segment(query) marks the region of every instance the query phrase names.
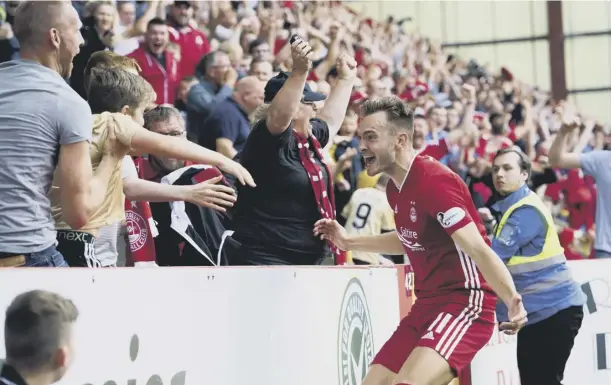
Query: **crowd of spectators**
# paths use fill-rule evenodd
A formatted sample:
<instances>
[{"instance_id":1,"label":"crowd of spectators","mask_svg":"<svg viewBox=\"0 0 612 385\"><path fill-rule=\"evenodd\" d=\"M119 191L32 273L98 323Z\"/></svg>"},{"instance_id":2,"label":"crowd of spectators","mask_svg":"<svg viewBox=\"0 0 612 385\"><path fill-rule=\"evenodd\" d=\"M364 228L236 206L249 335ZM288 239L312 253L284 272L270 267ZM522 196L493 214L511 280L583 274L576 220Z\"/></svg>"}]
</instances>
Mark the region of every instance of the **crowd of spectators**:
<instances>
[{"instance_id":1,"label":"crowd of spectators","mask_svg":"<svg viewBox=\"0 0 612 385\"><path fill-rule=\"evenodd\" d=\"M232 239L235 223L242 223L245 209L252 194L238 187L237 207L226 210L214 205L202 206L197 199L177 199L179 203L151 203L153 226L139 222L126 205L128 244L145 243L146 233L154 236L158 265L223 264L232 259L233 252L223 250L223 246L239 249L250 241L249 253L262 252L253 241L285 242L294 249L312 244L299 236L301 223L286 218L303 215L290 202L281 204L284 195L312 199L286 184L297 183L290 175L266 175L283 172L265 164L265 154L240 158L260 121L266 120L270 133L269 86L296 68L297 57L289 39L296 34L309 44L311 65L301 102L315 111L309 127L322 146L326 173L333 179L334 214L349 231L378 233L393 230L392 209L380 204L380 193L354 193L362 189L384 190L378 177L367 176L356 133L359 107L365 100L396 95L414 110L414 148L423 149L462 176L470 190L476 206L492 232L496 219L492 207L498 197L491 178L491 161L498 150L516 146L532 160L531 188L544 198L555 218L568 259L591 258L595 253L595 210L608 210L598 218L597 238L607 240L603 250L610 254L610 185L608 168L606 192L586 171L555 168L564 153L579 154L610 149L610 127L581 114L568 100L553 100L547 92L517 80L510 68L485 68L474 58L461 58L442 49L439 43L411 31L407 20L374 21L355 12L341 2L263 1L149 1L71 1L82 21L84 44L74 59L72 73L66 80L82 98L87 99L86 70L101 51L109 51L134 59L133 67L153 87L155 99L145 115L144 127L161 135L182 137L245 165L255 179L275 179L269 204L278 206L271 218L263 207L256 217L284 223L279 229L263 220L246 222L254 239L245 236ZM202 181L191 168L177 176L173 172L191 164L169 158L150 156L137 172L142 179L169 184L196 184ZM5 1L0 10L0 63L20 58L20 46L14 34L14 14L19 1ZM334 136L325 106L340 97L332 97L348 74L347 57L354 63L354 80L346 110ZM402 262L398 256L348 258L355 263ZM297 257L271 263L305 264L322 263L322 259ZM321 138L315 121L324 121L330 132ZM231 173L224 173L223 183L235 186ZM274 237L260 228L273 227ZM282 254L283 248L263 252ZM145 256L135 261L156 261ZM264 141L259 134L252 144ZM265 259L247 263L267 264Z\"/></svg>"}]
</instances>

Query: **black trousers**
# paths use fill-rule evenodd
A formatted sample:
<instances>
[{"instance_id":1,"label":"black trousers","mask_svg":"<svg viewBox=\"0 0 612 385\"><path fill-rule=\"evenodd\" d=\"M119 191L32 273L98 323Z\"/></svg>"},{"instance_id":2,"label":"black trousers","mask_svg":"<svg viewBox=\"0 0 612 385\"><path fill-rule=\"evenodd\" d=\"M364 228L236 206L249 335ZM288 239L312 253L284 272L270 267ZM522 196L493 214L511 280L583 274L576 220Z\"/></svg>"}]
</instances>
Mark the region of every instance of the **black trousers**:
<instances>
[{"instance_id":1,"label":"black trousers","mask_svg":"<svg viewBox=\"0 0 612 385\"><path fill-rule=\"evenodd\" d=\"M518 332L517 356L518 366L521 381L521 385L562 385L565 367L574 343L575 338L581 326L583 318L583 308L579 306L574 306L563 310L540 322L526 326Z\"/></svg>"}]
</instances>

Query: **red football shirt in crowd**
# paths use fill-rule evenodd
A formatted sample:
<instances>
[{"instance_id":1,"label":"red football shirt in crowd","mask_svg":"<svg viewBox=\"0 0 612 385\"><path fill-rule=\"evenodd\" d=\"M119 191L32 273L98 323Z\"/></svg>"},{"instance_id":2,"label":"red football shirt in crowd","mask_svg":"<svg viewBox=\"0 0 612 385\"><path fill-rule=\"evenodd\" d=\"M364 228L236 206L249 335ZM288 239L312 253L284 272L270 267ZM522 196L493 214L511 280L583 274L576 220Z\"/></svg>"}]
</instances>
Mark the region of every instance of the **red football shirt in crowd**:
<instances>
[{"instance_id":1,"label":"red football shirt in crowd","mask_svg":"<svg viewBox=\"0 0 612 385\"><path fill-rule=\"evenodd\" d=\"M209 41L204 33L190 26L187 26L179 28L169 27L169 31L170 41L171 41L179 45L181 49L181 59L179 63L179 75L180 79L185 77L194 75L196 67L203 56L210 52L210 45Z\"/></svg>"},{"instance_id":2,"label":"red football shirt in crowd","mask_svg":"<svg viewBox=\"0 0 612 385\"><path fill-rule=\"evenodd\" d=\"M467 295L494 295L491 289L482 276L473 260L456 245L451 237L454 232L473 222L477 227L484 241L489 244L485 228L473 203L466 185L460 178L448 168L428 156L416 155L403 183L398 187L391 180L386 187L388 200L395 213L396 230L415 273L415 293L419 300L426 298L439 298L449 293L456 294L463 292Z\"/></svg>"},{"instance_id":3,"label":"red football shirt in crowd","mask_svg":"<svg viewBox=\"0 0 612 385\"><path fill-rule=\"evenodd\" d=\"M513 143L509 138L502 136L493 136L495 137L486 138L480 137L477 146L475 150L475 154L482 158L486 159L487 161L492 162L496 154L499 150L511 147Z\"/></svg>"},{"instance_id":4,"label":"red football shirt in crowd","mask_svg":"<svg viewBox=\"0 0 612 385\"><path fill-rule=\"evenodd\" d=\"M176 89L180 81L179 64L175 59L174 55L166 50L162 55L165 63L165 67L144 45L142 45L127 56L136 60L142 70L140 74L145 80L150 83L157 95L156 104L173 104L176 97Z\"/></svg>"},{"instance_id":5,"label":"red football shirt in crowd","mask_svg":"<svg viewBox=\"0 0 612 385\"><path fill-rule=\"evenodd\" d=\"M439 140L435 143L429 143L427 144L419 150L419 155L424 156L429 156L439 161L440 160L449 153L449 149L448 142L444 137L443 139Z\"/></svg>"}]
</instances>

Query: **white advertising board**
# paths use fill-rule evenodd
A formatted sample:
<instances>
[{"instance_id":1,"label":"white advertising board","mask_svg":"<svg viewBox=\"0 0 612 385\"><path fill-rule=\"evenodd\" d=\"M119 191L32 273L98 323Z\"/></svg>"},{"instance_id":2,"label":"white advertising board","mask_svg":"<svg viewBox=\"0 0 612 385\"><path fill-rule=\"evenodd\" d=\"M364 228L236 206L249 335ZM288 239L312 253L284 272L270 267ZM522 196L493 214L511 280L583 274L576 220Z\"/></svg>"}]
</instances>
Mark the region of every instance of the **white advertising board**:
<instances>
[{"instance_id":1,"label":"white advertising board","mask_svg":"<svg viewBox=\"0 0 612 385\"><path fill-rule=\"evenodd\" d=\"M358 385L372 357L391 334L399 322L399 306L397 272L396 268L157 268L153 269L13 269L0 271L0 322L4 317L4 310L16 294L32 289L51 290L71 298L79 308L80 316L75 332L77 355L74 365L60 385L110 385L120 384L143 385L314 385ZM4 356L3 342L0 347L0 357ZM5 337L0 327L0 342Z\"/></svg>"},{"instance_id":2,"label":"white advertising board","mask_svg":"<svg viewBox=\"0 0 612 385\"><path fill-rule=\"evenodd\" d=\"M588 299L584 309L585 314L581 328L575 340L575 344L565 370L564 385L607 385L611 384L610 363L610 335L611 325L610 302L610 281L611 267L609 258L596 260L574 261L567 262L574 279L581 284ZM516 364L516 337L510 337L496 331L487 346L480 351L471 364L471 385L521 385Z\"/></svg>"}]
</instances>

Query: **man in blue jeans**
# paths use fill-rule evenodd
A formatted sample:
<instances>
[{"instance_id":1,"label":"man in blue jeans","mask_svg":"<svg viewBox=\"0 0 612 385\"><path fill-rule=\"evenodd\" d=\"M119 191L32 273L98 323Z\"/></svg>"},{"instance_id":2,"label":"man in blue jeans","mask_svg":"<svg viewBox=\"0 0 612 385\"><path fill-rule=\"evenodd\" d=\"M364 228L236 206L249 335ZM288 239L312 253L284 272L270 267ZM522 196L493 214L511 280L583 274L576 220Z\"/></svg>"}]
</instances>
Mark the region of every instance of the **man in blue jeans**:
<instances>
[{"instance_id":1,"label":"man in blue jeans","mask_svg":"<svg viewBox=\"0 0 612 385\"><path fill-rule=\"evenodd\" d=\"M580 123L576 118L572 121L564 122L549 151L549 162L554 167L569 169L580 168L585 175L590 175L595 179L597 191L595 225L595 239L594 246L596 258L610 258L611 252L611 152L603 150L595 150L585 153L574 153L566 150L567 137L575 130L579 128Z\"/></svg>"},{"instance_id":2,"label":"man in blue jeans","mask_svg":"<svg viewBox=\"0 0 612 385\"><path fill-rule=\"evenodd\" d=\"M93 172L89 151L89 143L92 133L92 116L88 104L73 91L64 79L69 77L72 70L72 60L84 42L79 30L81 23L76 11L69 2L49 2L28 1L20 3L15 12L14 33L21 46L21 59L0 64L0 174L0 267L36 266L45 267L68 266L61 254L55 249L56 233L48 197L54 172L58 170L63 192L60 200L70 228L79 229L85 225L104 198L112 170L127 150L116 144L114 132L110 132L104 156L97 170Z\"/></svg>"}]
</instances>

